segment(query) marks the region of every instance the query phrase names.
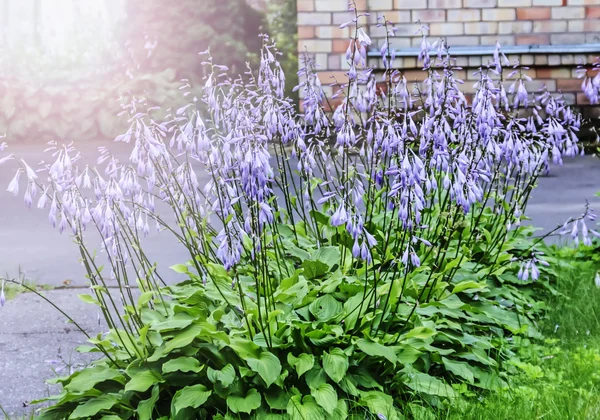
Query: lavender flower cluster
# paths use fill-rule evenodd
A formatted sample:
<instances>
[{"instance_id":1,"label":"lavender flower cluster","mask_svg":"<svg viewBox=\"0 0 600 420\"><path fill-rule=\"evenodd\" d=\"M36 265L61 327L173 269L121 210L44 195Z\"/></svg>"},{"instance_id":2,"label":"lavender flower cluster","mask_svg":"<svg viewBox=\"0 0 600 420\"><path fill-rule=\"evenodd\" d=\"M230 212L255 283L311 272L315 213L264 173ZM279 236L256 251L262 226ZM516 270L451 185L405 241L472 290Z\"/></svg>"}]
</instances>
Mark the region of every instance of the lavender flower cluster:
<instances>
[{"instance_id":1,"label":"lavender flower cluster","mask_svg":"<svg viewBox=\"0 0 600 420\"><path fill-rule=\"evenodd\" d=\"M588 70L587 66L583 65L578 66L577 72L578 74L578 78L582 79L582 90L592 105L600 103L600 57L596 57L596 61L591 66L592 73Z\"/></svg>"},{"instance_id":2,"label":"lavender flower cluster","mask_svg":"<svg viewBox=\"0 0 600 420\"><path fill-rule=\"evenodd\" d=\"M155 122L141 99L125 105L132 126L115 140L132 145L129 161L121 162L103 147L97 168L77 166L81 157L74 145L49 144L50 162L42 162L35 170L23 161L7 190L18 196L24 183L24 204L48 210L49 222L61 232L69 229L77 238L92 284L102 284L102 273L82 239L87 228L97 229L114 276L121 278L132 270L148 289L161 283L160 275L139 244L142 237L150 233L150 225L175 235L190 253L192 265L204 279L210 276L209 264L218 263L234 275L233 287L246 294L236 273L240 264L250 264L268 302L271 271L283 269L272 261L285 257L277 233L282 223L303 230L314 239L316 248L328 243L319 213L326 213L331 229L341 228L350 237L350 245L339 245L355 261L372 266L374 253L393 256L395 264L406 273L421 265L424 249L447 249L446 230L459 225L468 213L477 218L489 207L504 227L493 234L489 252L501 246L511 227L519 223L535 180L550 164L581 152L576 139L582 119L570 109L562 96L554 97L548 91L528 92L527 67L508 60L498 45L491 61L476 72L475 93L469 100L460 89L465 82L457 77L458 68L444 40L430 41L423 26L420 58L425 76L423 82L413 83L394 66L393 25L383 19L379 23L389 34L380 52L386 69L380 75L368 67L367 51L373 43L358 22L366 15L355 12L355 19L342 25L355 27L346 55L349 68L346 83L335 83L338 92L331 98L326 95L314 63L305 53L300 71L301 113L285 95L285 76L277 59L278 50L266 35L260 57L260 68L233 79L226 68L213 62L208 52L202 53L207 74L200 94L187 106L172 112L167 122ZM522 277L538 278L537 255L524 265ZM168 223L158 210L157 201L169 205L178 223ZM584 82L588 93L598 88L598 76ZM206 183L197 171L206 171L209 179ZM580 231L586 239L588 230L583 223ZM0 164L14 158L9 155L0 158ZM340 103L330 112L332 103Z\"/></svg>"}]
</instances>

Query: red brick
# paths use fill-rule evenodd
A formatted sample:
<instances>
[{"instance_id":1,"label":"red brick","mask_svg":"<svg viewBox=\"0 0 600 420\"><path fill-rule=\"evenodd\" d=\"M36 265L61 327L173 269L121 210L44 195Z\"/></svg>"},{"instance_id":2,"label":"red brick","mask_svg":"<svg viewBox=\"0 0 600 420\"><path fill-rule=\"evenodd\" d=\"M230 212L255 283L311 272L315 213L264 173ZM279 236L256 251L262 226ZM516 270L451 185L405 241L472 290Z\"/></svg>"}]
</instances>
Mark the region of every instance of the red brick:
<instances>
[{"instance_id":1,"label":"red brick","mask_svg":"<svg viewBox=\"0 0 600 420\"><path fill-rule=\"evenodd\" d=\"M600 6L595 6L593 7L587 7L586 10L586 17L589 18L600 18Z\"/></svg>"},{"instance_id":2,"label":"red brick","mask_svg":"<svg viewBox=\"0 0 600 420\"><path fill-rule=\"evenodd\" d=\"M349 40L341 39L334 39L333 42L332 52L337 53L343 53L347 51L350 42Z\"/></svg>"},{"instance_id":3,"label":"red brick","mask_svg":"<svg viewBox=\"0 0 600 420\"><path fill-rule=\"evenodd\" d=\"M551 9L548 7L537 7L527 8L517 8L517 20L546 20L551 18Z\"/></svg>"},{"instance_id":4,"label":"red brick","mask_svg":"<svg viewBox=\"0 0 600 420\"><path fill-rule=\"evenodd\" d=\"M427 72L419 70L412 70L408 71L404 71L403 74L408 82L423 81L427 76Z\"/></svg>"},{"instance_id":5,"label":"red brick","mask_svg":"<svg viewBox=\"0 0 600 420\"><path fill-rule=\"evenodd\" d=\"M563 80L572 78L571 71L569 68L563 67L551 67L549 68L538 68L536 72L536 78L545 79L561 79ZM535 77L533 76L530 74L531 77Z\"/></svg>"},{"instance_id":6,"label":"red brick","mask_svg":"<svg viewBox=\"0 0 600 420\"><path fill-rule=\"evenodd\" d=\"M600 20L585 20L584 23L584 31L589 33L593 32L597 32L600 27Z\"/></svg>"},{"instance_id":7,"label":"red brick","mask_svg":"<svg viewBox=\"0 0 600 420\"><path fill-rule=\"evenodd\" d=\"M527 35L516 35L516 45L546 45L550 44L550 35L546 34L531 34Z\"/></svg>"},{"instance_id":8,"label":"red brick","mask_svg":"<svg viewBox=\"0 0 600 420\"><path fill-rule=\"evenodd\" d=\"M581 92L581 88L582 80L578 79L557 79L557 89L558 89L569 92Z\"/></svg>"},{"instance_id":9,"label":"red brick","mask_svg":"<svg viewBox=\"0 0 600 420\"><path fill-rule=\"evenodd\" d=\"M577 104L580 105L584 104L586 105L590 103L588 98L586 97L584 93L577 93Z\"/></svg>"},{"instance_id":10,"label":"red brick","mask_svg":"<svg viewBox=\"0 0 600 420\"><path fill-rule=\"evenodd\" d=\"M298 35L299 39L310 39L315 37L315 27L309 26L298 26Z\"/></svg>"},{"instance_id":11,"label":"red brick","mask_svg":"<svg viewBox=\"0 0 600 420\"><path fill-rule=\"evenodd\" d=\"M535 77L537 78L548 79L552 77L551 74L552 69L548 68L538 68L537 70L536 68L536 73ZM533 77L530 73L529 76Z\"/></svg>"},{"instance_id":12,"label":"red brick","mask_svg":"<svg viewBox=\"0 0 600 420\"><path fill-rule=\"evenodd\" d=\"M323 85L329 85L337 83L342 83L340 84L348 83L348 74L344 71L322 71L317 73L317 74Z\"/></svg>"},{"instance_id":13,"label":"red brick","mask_svg":"<svg viewBox=\"0 0 600 420\"><path fill-rule=\"evenodd\" d=\"M324 103L324 107L327 112L332 112L336 110L342 103L343 99L340 97L336 97L338 98L330 98Z\"/></svg>"}]
</instances>

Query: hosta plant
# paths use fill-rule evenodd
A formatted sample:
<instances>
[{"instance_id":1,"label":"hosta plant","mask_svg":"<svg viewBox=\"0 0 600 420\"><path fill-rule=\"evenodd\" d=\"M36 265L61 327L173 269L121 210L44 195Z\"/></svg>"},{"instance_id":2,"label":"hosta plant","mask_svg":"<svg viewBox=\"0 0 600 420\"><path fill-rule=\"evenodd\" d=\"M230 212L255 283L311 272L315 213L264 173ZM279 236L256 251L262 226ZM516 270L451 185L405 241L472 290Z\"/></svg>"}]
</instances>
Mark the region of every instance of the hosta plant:
<instances>
[{"instance_id":1,"label":"hosta plant","mask_svg":"<svg viewBox=\"0 0 600 420\"><path fill-rule=\"evenodd\" d=\"M326 97L311 59L304 57L298 89L303 98L301 115L284 95L286 78L277 61L277 48L265 36L259 69L234 79L205 52L206 79L197 100L173 113L168 121L159 122L136 101L126 105L132 127L116 141L132 144L129 162L121 162L102 147L98 168L77 167L79 157L73 145L51 145L54 159L34 171L24 161L8 188L17 195L25 177L25 204L49 209L49 221L61 231L70 230L78 244L93 294L83 298L99 306L110 331L89 341L104 357L90 367L58 380L64 388L41 418L289 418L294 419L401 418L406 400L417 397L439 406L459 395L506 386L505 360L514 358L514 337L536 337L535 316L543 306L535 296L546 263L530 237L533 229L520 226L532 187L551 162L579 152L576 134L581 121L560 98L545 92L527 93L527 68L508 61L499 48L489 63L477 72L476 92L470 102L463 95L447 45L423 37L421 57L426 80L413 86L394 66L390 23L380 21L390 34L381 51L386 70L379 75L367 68L366 53L372 42L359 23L364 16L355 11L354 35L348 46L348 80L333 98ZM176 285L166 285L160 270L144 253L143 238L153 228L176 237L189 255L189 262L171 267L186 278ZM100 234L106 269L85 242L90 227ZM108 291L109 275L117 280L118 293ZM589 211L570 225L584 226ZM587 235L588 230L576 228L575 235ZM136 283L141 296L131 292ZM332 114L326 110L340 102Z\"/></svg>"}]
</instances>

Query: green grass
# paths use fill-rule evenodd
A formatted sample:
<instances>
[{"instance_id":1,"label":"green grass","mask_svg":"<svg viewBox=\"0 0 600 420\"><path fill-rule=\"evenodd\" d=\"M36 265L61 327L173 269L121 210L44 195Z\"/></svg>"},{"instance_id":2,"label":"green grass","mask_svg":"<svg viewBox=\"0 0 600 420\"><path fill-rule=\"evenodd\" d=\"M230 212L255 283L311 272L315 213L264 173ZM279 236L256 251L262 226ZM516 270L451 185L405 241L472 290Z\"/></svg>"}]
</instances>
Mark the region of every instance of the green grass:
<instances>
[{"instance_id":1,"label":"green grass","mask_svg":"<svg viewBox=\"0 0 600 420\"><path fill-rule=\"evenodd\" d=\"M560 265L557 269L558 279L548 299L548 311L540 326L547 338L544 343L523 342L521 356L528 362L517 365L508 389L482 396L476 401L460 401L452 408L429 418L453 420L502 420L514 419L575 420L600 419L600 289L595 286L594 279L598 266L588 261L575 261L573 250L561 249L559 255Z\"/></svg>"},{"instance_id":2,"label":"green grass","mask_svg":"<svg viewBox=\"0 0 600 420\"><path fill-rule=\"evenodd\" d=\"M31 292L32 289L39 292L54 289L53 286L45 284L39 284L26 276L19 267L18 275L16 279L10 279L15 281L4 280L10 278L8 275L5 277L0 276L0 283L3 283L6 300L10 300L23 293Z\"/></svg>"}]
</instances>

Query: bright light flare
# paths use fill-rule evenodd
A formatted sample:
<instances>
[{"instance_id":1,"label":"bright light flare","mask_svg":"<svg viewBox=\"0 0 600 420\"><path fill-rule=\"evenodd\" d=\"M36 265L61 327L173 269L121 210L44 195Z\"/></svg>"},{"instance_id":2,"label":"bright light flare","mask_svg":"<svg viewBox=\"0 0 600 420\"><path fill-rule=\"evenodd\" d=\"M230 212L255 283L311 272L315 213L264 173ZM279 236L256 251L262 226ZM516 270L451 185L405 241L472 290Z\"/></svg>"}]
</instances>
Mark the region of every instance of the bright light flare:
<instances>
[{"instance_id":1,"label":"bright light flare","mask_svg":"<svg viewBox=\"0 0 600 420\"><path fill-rule=\"evenodd\" d=\"M2 69L4 74L37 69L46 75L55 70L83 71L93 65L99 66L116 41L116 30L125 13L125 0L0 0L0 18L3 31L1 43L2 51Z\"/></svg>"}]
</instances>

